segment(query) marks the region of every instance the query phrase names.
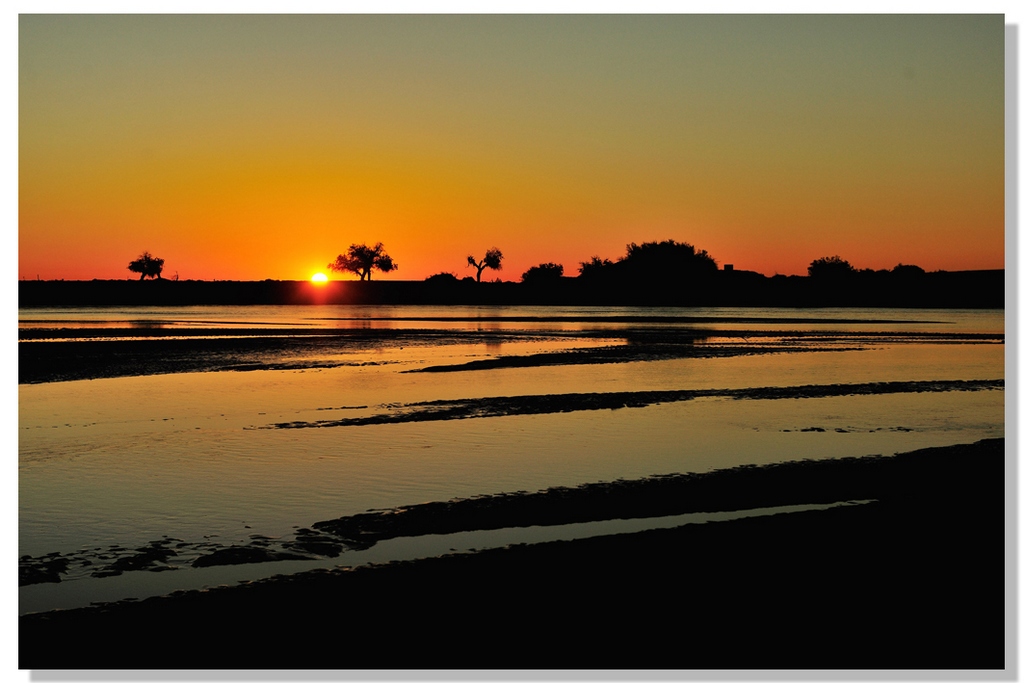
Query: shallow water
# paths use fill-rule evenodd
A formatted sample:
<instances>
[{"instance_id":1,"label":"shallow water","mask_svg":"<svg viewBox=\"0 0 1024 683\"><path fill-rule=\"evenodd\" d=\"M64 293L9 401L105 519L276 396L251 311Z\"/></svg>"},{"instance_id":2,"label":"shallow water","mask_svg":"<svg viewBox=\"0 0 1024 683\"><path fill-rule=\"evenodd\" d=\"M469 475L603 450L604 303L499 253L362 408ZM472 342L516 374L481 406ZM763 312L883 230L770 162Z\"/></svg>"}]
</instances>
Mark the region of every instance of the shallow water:
<instances>
[{"instance_id":1,"label":"shallow water","mask_svg":"<svg viewBox=\"0 0 1024 683\"><path fill-rule=\"evenodd\" d=\"M899 329L920 331L1003 332L1003 310L989 310L834 308L671 308L556 306L381 306L326 305L322 306L191 306L169 307L66 307L19 309L19 327L23 329L96 327L138 329L165 328L169 329L202 328L260 327L266 329L297 329L372 328L381 329L430 327L436 329L535 329L556 330L581 329L580 318L589 319L585 325L621 328L632 324L620 322L622 318L669 321L683 319L714 329L857 329L866 330Z\"/></svg>"},{"instance_id":2,"label":"shallow water","mask_svg":"<svg viewBox=\"0 0 1024 683\"><path fill-rule=\"evenodd\" d=\"M274 423L323 420L380 413L397 404L488 397L663 390L719 389L906 381L1003 379L1003 344L946 339L926 340L904 336L925 332L1002 334L1003 311L950 311L831 309L675 309L326 307L207 307L160 309L55 309L20 311L21 329L115 327L126 337L157 324L166 328L311 328L354 325L416 329L528 332L515 342L466 344L435 343L353 350L346 359L359 364L318 369L200 372L45 383L19 386L19 554L37 556L118 545L129 549L163 537L226 544L248 541L254 533L278 539L317 521L380 508L461 497L789 460L901 452L1004 435L1003 391L987 390L768 400L707 398L636 408L309 429L261 429ZM828 341L809 342L821 351L498 369L437 374L405 372L426 366L623 342L545 335L551 332L628 329L658 316L664 328L794 331L887 332L882 336L858 338L855 351L835 351ZM110 579L83 578L74 592ZM272 565L252 565L253 577ZM60 596L61 584L46 590Z\"/></svg>"}]
</instances>

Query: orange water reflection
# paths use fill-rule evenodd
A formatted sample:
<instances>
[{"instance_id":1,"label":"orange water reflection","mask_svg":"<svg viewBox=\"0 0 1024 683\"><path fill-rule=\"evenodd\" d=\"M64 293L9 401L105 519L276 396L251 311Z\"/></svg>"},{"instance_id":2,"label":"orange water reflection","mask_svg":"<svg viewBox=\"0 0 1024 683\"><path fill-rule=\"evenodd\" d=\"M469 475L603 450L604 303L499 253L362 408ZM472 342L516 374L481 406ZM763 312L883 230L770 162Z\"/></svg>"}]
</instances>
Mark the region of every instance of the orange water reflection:
<instances>
[{"instance_id":1,"label":"orange water reflection","mask_svg":"<svg viewBox=\"0 0 1024 683\"><path fill-rule=\"evenodd\" d=\"M519 368L435 374L403 372L414 368L608 343L601 340L539 338L491 343L379 348L344 355L351 365L323 369L175 374L19 386L19 552L34 555L117 543L128 547L165 536L194 540L215 534L221 543L240 541L255 533L276 537L319 520L380 508L457 497L785 460L896 452L1004 435L1004 396L1001 390L774 400L704 399L639 408L367 426L292 430L254 429L268 424L374 414L387 405L493 396L805 385L815 384L1003 378L1005 348L999 344L874 342L857 351L828 351ZM941 312L948 319L930 325L962 331L1002 330L1001 315ZM203 324L238 319L238 310L202 317ZM307 313L290 311L278 330ZM500 320L478 323L487 330L504 329ZM932 312L897 312L929 319ZM352 324L391 324L371 318ZM96 312L83 326L101 323ZM21 323L44 325L42 316Z\"/></svg>"}]
</instances>

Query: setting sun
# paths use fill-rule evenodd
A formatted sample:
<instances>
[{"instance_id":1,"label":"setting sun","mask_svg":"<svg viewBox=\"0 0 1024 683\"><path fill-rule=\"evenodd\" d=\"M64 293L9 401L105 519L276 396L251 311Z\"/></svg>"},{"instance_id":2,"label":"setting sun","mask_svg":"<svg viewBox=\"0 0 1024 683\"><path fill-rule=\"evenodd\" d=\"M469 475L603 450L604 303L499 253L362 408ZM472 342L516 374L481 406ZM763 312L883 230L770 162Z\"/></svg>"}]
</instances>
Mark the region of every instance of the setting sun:
<instances>
[{"instance_id":1,"label":"setting sun","mask_svg":"<svg viewBox=\"0 0 1024 683\"><path fill-rule=\"evenodd\" d=\"M328 277L323 273L318 272L312 276L311 281L317 284L323 284L328 282Z\"/></svg>"}]
</instances>

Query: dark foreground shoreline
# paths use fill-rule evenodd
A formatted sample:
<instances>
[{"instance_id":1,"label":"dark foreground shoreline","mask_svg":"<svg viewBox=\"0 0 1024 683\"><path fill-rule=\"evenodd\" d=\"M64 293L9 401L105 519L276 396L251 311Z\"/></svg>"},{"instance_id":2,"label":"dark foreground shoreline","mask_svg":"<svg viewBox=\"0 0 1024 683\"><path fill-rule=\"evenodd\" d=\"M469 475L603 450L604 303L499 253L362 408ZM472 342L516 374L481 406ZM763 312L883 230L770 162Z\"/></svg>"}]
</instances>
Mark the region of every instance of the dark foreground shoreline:
<instances>
[{"instance_id":1,"label":"dark foreground shoreline","mask_svg":"<svg viewBox=\"0 0 1024 683\"><path fill-rule=\"evenodd\" d=\"M521 546L353 569L316 571L232 587L20 617L20 668L294 669L413 668L651 668L1002 669L1005 665L1004 440L992 439L973 444L923 450L888 458L861 458L856 496L874 499L871 504L702 524L592 539ZM739 468L719 493L735 495L736 483L809 503L851 494L836 483L836 468L850 468L846 460L799 463L787 469ZM594 496L606 495L606 487L594 487ZM713 482L701 494L715 496Z\"/></svg>"}]
</instances>

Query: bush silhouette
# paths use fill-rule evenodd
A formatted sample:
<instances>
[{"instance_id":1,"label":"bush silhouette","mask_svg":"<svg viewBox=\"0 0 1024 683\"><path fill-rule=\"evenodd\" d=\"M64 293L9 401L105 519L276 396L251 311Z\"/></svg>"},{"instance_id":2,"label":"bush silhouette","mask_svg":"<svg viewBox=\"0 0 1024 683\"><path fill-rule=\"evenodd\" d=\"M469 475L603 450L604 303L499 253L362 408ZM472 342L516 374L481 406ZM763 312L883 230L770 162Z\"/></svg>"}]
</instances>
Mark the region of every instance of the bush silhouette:
<instances>
[{"instance_id":1,"label":"bush silhouette","mask_svg":"<svg viewBox=\"0 0 1024 683\"><path fill-rule=\"evenodd\" d=\"M699 251L691 244L670 239L664 241L643 243L639 245L631 242L627 247L627 255L620 260L621 268L633 277L640 277L652 275L662 277L707 275L718 270L717 262L704 250Z\"/></svg>"},{"instance_id":2,"label":"bush silhouette","mask_svg":"<svg viewBox=\"0 0 1024 683\"><path fill-rule=\"evenodd\" d=\"M161 275L164 263L164 259L154 257L148 251L144 251L136 260L130 262L126 269L140 274L140 281L148 277L162 279Z\"/></svg>"},{"instance_id":3,"label":"bush silhouette","mask_svg":"<svg viewBox=\"0 0 1024 683\"><path fill-rule=\"evenodd\" d=\"M563 275L563 265L549 262L532 267L522 274L522 281L524 284L535 285L545 284L555 282L561 279Z\"/></svg>"},{"instance_id":4,"label":"bush silhouette","mask_svg":"<svg viewBox=\"0 0 1024 683\"><path fill-rule=\"evenodd\" d=\"M833 256L820 258L812 261L808 268L808 275L811 277L822 278L820 277L831 278L848 276L857 272L850 263L837 255Z\"/></svg>"},{"instance_id":5,"label":"bush silhouette","mask_svg":"<svg viewBox=\"0 0 1024 683\"><path fill-rule=\"evenodd\" d=\"M585 278L592 278L608 272L610 268L614 265L612 261L607 259L602 259L595 255L588 261L580 262L579 271L579 276Z\"/></svg>"},{"instance_id":6,"label":"bush silhouette","mask_svg":"<svg viewBox=\"0 0 1024 683\"><path fill-rule=\"evenodd\" d=\"M433 284L454 284L459 282L459 278L453 274L448 272L441 272L430 276L425 279L425 282Z\"/></svg>"},{"instance_id":7,"label":"bush silhouette","mask_svg":"<svg viewBox=\"0 0 1024 683\"><path fill-rule=\"evenodd\" d=\"M924 275L925 273L924 269L916 265L904 264L900 263L891 270L892 274L902 277L916 277Z\"/></svg>"}]
</instances>

